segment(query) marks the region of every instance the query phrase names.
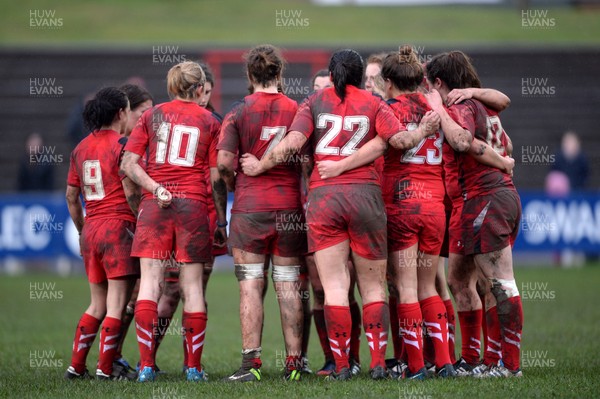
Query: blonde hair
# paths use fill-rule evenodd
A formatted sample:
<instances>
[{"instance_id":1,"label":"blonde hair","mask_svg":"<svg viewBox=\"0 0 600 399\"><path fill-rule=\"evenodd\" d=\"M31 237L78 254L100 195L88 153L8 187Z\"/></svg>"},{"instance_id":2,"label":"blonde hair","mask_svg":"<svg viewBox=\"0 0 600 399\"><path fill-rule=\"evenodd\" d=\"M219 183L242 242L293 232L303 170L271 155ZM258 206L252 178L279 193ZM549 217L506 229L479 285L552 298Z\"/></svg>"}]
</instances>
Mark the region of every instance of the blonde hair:
<instances>
[{"instance_id":1,"label":"blonde hair","mask_svg":"<svg viewBox=\"0 0 600 399\"><path fill-rule=\"evenodd\" d=\"M199 87L204 85L206 79L205 74L201 67L198 63L191 61L185 61L174 66L170 69L167 75L167 89L170 97L172 98L179 97L185 99L193 99L197 97L196 90Z\"/></svg>"}]
</instances>

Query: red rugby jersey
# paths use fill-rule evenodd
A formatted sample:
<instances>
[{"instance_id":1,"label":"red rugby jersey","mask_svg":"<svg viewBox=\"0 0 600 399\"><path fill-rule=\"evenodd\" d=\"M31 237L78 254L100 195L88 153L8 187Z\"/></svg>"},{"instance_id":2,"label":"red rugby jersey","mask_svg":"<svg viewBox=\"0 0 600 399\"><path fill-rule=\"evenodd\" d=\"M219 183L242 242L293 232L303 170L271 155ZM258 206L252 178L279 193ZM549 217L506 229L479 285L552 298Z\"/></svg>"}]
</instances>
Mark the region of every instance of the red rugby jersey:
<instances>
[{"instance_id":1,"label":"red rugby jersey","mask_svg":"<svg viewBox=\"0 0 600 399\"><path fill-rule=\"evenodd\" d=\"M453 106L453 117L459 125L470 132L473 137L484 141L503 156L505 154L506 134L503 129L497 113L487 110L482 103L474 99L470 99ZM490 194L500 189L515 189L512 179L509 175L496 168L484 165L467 153L460 153L457 158L458 182L464 200L480 195Z\"/></svg>"},{"instance_id":2,"label":"red rugby jersey","mask_svg":"<svg viewBox=\"0 0 600 399\"><path fill-rule=\"evenodd\" d=\"M240 157L247 152L260 159L273 149L284 137L293 119L298 107L297 103L281 93L272 93L258 92L248 96L226 115L222 126L217 149L235 153ZM297 209L301 207L300 198L300 173L297 165L302 159L301 155L288 159L283 163L258 176L248 176L243 173L238 162L234 200L231 213L265 212L278 210Z\"/></svg>"},{"instance_id":3,"label":"red rugby jersey","mask_svg":"<svg viewBox=\"0 0 600 399\"><path fill-rule=\"evenodd\" d=\"M89 134L76 146L71 155L67 181L68 185L80 188L85 200L86 219L97 219L116 218L134 222L135 218L127 202L119 174L119 167L123 146L119 141L122 137L118 132L111 130L98 130Z\"/></svg>"},{"instance_id":4,"label":"red rugby jersey","mask_svg":"<svg viewBox=\"0 0 600 399\"><path fill-rule=\"evenodd\" d=\"M133 152L143 157L148 148L146 172L150 177L170 191L174 198L185 198L204 201L209 200L205 175L206 165L216 167L216 146L220 125L219 121L209 111L195 103L178 100L174 100L156 106L146 111L138 121L124 149ZM143 199L153 194L143 190Z\"/></svg>"},{"instance_id":5,"label":"red rugby jersey","mask_svg":"<svg viewBox=\"0 0 600 399\"><path fill-rule=\"evenodd\" d=\"M439 130L433 134L423 139L413 148L405 151L396 149L390 146L385 155L383 198L387 205L395 204L394 208L410 212L427 213L428 204L439 205L443 200L445 193L443 180L442 151L443 136ZM431 109L423 94L419 93L402 94L389 103L404 129L413 130L417 128L423 116Z\"/></svg>"},{"instance_id":6,"label":"red rugby jersey","mask_svg":"<svg viewBox=\"0 0 600 399\"><path fill-rule=\"evenodd\" d=\"M387 140L400 130L400 123L389 106L380 98L367 91L349 85L346 89L346 96L343 103L337 95L333 87L320 90L308 97L300 106L289 131L297 131L312 139L312 146L315 162L326 160L337 161L351 155L359 148L377 135ZM310 188L327 185L368 183L379 185L379 177L373 163L346 172L334 178L322 180L315 166L311 177Z\"/></svg>"}]
</instances>

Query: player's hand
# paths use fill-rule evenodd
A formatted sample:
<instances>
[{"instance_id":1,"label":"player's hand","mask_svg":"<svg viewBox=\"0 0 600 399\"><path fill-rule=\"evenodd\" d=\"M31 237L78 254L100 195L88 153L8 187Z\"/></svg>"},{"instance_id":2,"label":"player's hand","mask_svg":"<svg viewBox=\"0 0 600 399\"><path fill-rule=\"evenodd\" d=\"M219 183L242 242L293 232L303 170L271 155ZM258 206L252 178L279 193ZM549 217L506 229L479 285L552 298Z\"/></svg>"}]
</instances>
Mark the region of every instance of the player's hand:
<instances>
[{"instance_id":1,"label":"player's hand","mask_svg":"<svg viewBox=\"0 0 600 399\"><path fill-rule=\"evenodd\" d=\"M227 231L226 227L217 227L214 234L213 245L214 247L221 248L225 246L227 242Z\"/></svg>"},{"instance_id":2,"label":"player's hand","mask_svg":"<svg viewBox=\"0 0 600 399\"><path fill-rule=\"evenodd\" d=\"M79 240L78 238L79 246L79 250L80 248L79 253L82 258L83 257L82 252L82 236L80 232L79 234Z\"/></svg>"},{"instance_id":3,"label":"player's hand","mask_svg":"<svg viewBox=\"0 0 600 399\"><path fill-rule=\"evenodd\" d=\"M340 161L323 160L325 161L320 161L316 162L319 174L321 179L325 179L332 178L338 176L344 172L344 170L341 166Z\"/></svg>"},{"instance_id":4,"label":"player's hand","mask_svg":"<svg viewBox=\"0 0 600 399\"><path fill-rule=\"evenodd\" d=\"M443 101L440 94L437 90L433 89L428 93L425 96L431 108L435 111L439 113L442 108L443 110L444 104L443 106Z\"/></svg>"},{"instance_id":5,"label":"player's hand","mask_svg":"<svg viewBox=\"0 0 600 399\"><path fill-rule=\"evenodd\" d=\"M420 122L419 126L423 132L425 137L434 134L440 127L441 119L438 113L434 111L428 111L423 117Z\"/></svg>"},{"instance_id":6,"label":"player's hand","mask_svg":"<svg viewBox=\"0 0 600 399\"><path fill-rule=\"evenodd\" d=\"M261 165L259 160L253 155L248 153L246 153L241 156L240 163L243 173L249 176L257 176L265 172Z\"/></svg>"},{"instance_id":7,"label":"player's hand","mask_svg":"<svg viewBox=\"0 0 600 399\"><path fill-rule=\"evenodd\" d=\"M167 208L170 204L172 201L172 195L167 189L162 186L159 186L155 189L154 194L157 200L158 204L161 208Z\"/></svg>"},{"instance_id":8,"label":"player's hand","mask_svg":"<svg viewBox=\"0 0 600 399\"><path fill-rule=\"evenodd\" d=\"M503 157L504 168L503 170L504 172L512 177L515 164L515 159L509 156L504 156L506 157Z\"/></svg>"},{"instance_id":9,"label":"player's hand","mask_svg":"<svg viewBox=\"0 0 600 399\"><path fill-rule=\"evenodd\" d=\"M449 107L454 104L458 104L465 100L473 98L474 92L471 88L465 88L463 89L454 89L450 91L447 97L446 101L446 105Z\"/></svg>"}]
</instances>

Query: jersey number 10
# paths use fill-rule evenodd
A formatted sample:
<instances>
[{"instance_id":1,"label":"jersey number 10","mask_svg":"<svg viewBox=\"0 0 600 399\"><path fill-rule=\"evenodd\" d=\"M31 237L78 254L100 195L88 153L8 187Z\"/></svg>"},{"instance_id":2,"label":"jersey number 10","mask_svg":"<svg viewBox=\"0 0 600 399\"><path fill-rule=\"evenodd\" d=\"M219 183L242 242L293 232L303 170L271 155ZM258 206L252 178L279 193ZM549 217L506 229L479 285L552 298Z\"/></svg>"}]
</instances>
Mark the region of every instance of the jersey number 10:
<instances>
[{"instance_id":1,"label":"jersey number 10","mask_svg":"<svg viewBox=\"0 0 600 399\"><path fill-rule=\"evenodd\" d=\"M171 132L171 123L166 122L162 122L157 132L156 164L164 164L166 160L169 164L177 166L192 167L194 163L199 140L200 131L197 127L178 125L173 126L171 139L169 143L169 136ZM184 142L184 136L187 136L187 140L185 150L182 155L182 145Z\"/></svg>"}]
</instances>

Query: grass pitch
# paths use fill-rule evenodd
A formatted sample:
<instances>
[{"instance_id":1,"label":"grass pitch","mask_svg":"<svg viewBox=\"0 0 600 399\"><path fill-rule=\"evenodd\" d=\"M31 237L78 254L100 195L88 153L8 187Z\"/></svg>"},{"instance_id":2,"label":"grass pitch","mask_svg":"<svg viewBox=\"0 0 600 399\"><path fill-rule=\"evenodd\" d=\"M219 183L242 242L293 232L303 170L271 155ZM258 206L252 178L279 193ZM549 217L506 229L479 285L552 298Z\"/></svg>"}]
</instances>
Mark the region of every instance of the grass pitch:
<instances>
[{"instance_id":1,"label":"grass pitch","mask_svg":"<svg viewBox=\"0 0 600 399\"><path fill-rule=\"evenodd\" d=\"M348 382L328 382L319 377L309 376L299 383L282 382L283 345L274 292L270 286L266 301L266 318L263 345L263 379L260 383L230 384L218 381L238 369L240 362L240 343L237 283L232 273L214 272L208 287L209 321L203 362L211 380L205 384L186 383L181 373L182 346L177 327L181 325L181 310L178 311L158 353L157 365L167 372L152 384L140 384L131 382L63 381L62 376L69 362L75 324L89 301L87 282L84 277L61 278L53 275L27 275L0 278L0 397L87 398L169 398L183 399L197 397L308 398L396 398L400 399L456 397L569 397L588 398L600 395L600 382L598 378L600 345L597 338L600 315L598 284L600 280L600 265L592 265L583 269L571 270L545 269L517 269L517 280L524 302L525 326L523 334L523 379L484 381L465 379L446 380L434 379L423 382L371 381L368 376L368 348L363 336L361 343L363 374ZM314 371L321 366L323 359L313 325L308 358ZM124 352L126 358L133 362L138 359L135 337L131 328ZM99 350L95 343L88 358L88 368L93 371ZM390 341L388 357L392 350Z\"/></svg>"}]
</instances>

